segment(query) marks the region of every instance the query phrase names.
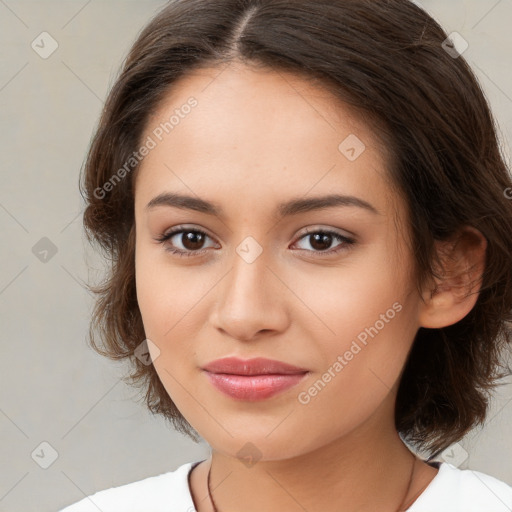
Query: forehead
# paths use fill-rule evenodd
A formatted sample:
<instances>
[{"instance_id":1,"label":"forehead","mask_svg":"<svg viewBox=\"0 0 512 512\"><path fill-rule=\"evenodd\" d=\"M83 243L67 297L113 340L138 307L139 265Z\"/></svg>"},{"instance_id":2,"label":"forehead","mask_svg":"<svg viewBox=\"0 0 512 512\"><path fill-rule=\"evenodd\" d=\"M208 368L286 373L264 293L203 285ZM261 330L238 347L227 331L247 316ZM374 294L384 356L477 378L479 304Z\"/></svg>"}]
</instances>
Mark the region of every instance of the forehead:
<instances>
[{"instance_id":1,"label":"forehead","mask_svg":"<svg viewBox=\"0 0 512 512\"><path fill-rule=\"evenodd\" d=\"M248 198L274 195L278 198L331 191L363 196L370 202L383 208L389 192L383 179L386 173L386 151L375 135L356 113L326 90L298 76L280 71L248 67L238 63L231 63L226 66L197 70L184 76L174 83L154 114L148 118L142 141L151 136L156 145L143 160L138 171L136 190L146 198L172 186L188 187L200 197L211 196L211 192L228 191L231 198L242 195Z\"/></svg>"},{"instance_id":2,"label":"forehead","mask_svg":"<svg viewBox=\"0 0 512 512\"><path fill-rule=\"evenodd\" d=\"M146 124L146 133L151 133L162 121L169 120L170 115L183 109L190 110L186 106L192 97L198 105L180 117L180 129L173 128L173 136L185 131L190 124L194 132L199 128L198 137L208 135L202 138L203 145L210 140L214 146L228 129L231 141L248 144L254 140L254 145L263 140L267 143L273 140L281 143L311 136L315 132L325 137L328 131L335 141L347 130L358 134L370 144L374 142L374 134L359 118L356 112L317 83L313 84L305 78L287 72L262 67L256 68L234 62L221 67L203 68L189 73L174 82L159 105L156 113L150 116ZM292 119L296 124L285 124ZM193 121L181 122L191 117ZM194 117L199 121L194 123Z\"/></svg>"}]
</instances>

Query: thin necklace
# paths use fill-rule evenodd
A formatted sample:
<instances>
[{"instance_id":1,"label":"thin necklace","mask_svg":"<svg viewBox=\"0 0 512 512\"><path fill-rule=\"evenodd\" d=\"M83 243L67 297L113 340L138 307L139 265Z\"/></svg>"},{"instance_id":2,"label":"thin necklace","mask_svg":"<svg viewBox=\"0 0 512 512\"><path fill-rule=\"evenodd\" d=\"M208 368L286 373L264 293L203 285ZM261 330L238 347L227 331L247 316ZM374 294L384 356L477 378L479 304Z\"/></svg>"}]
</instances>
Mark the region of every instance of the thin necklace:
<instances>
[{"instance_id":1,"label":"thin necklace","mask_svg":"<svg viewBox=\"0 0 512 512\"><path fill-rule=\"evenodd\" d=\"M402 508L405 501L409 492L413 479L416 463L417 458L413 453L413 462L409 479L408 485L404 496L399 506L395 512L405 512L411 503L408 504L406 508ZM212 507L215 512L219 512L219 511L213 499L213 498L210 486L210 480L211 464L210 466L207 478L207 482L208 492Z\"/></svg>"}]
</instances>

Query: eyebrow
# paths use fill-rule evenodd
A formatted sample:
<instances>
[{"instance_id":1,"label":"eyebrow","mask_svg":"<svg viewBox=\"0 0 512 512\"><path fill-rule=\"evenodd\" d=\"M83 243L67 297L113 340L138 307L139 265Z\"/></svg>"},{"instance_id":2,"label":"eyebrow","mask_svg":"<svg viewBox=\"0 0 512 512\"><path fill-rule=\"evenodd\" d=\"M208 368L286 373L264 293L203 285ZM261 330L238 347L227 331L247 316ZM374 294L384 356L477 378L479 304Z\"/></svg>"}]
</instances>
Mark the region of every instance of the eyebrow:
<instances>
[{"instance_id":1,"label":"eyebrow","mask_svg":"<svg viewBox=\"0 0 512 512\"><path fill-rule=\"evenodd\" d=\"M289 200L278 205L276 212L278 218L286 217L302 213L336 207L356 207L361 208L378 215L383 215L380 211L368 202L355 196L335 194L308 198L297 198ZM220 206L212 202L196 197L176 193L164 192L155 197L146 205L145 209L149 210L159 206L175 207L175 208L192 210L211 215L220 217L224 217L224 212Z\"/></svg>"}]
</instances>

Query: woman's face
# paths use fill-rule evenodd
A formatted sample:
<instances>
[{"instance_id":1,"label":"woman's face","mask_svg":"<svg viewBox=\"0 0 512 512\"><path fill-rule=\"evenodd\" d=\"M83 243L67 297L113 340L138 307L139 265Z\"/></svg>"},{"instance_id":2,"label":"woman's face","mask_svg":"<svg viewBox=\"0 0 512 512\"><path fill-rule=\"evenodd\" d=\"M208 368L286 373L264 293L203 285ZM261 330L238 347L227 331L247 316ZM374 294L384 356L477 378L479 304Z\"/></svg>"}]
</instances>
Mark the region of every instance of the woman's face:
<instances>
[{"instance_id":1,"label":"woman's face","mask_svg":"<svg viewBox=\"0 0 512 512\"><path fill-rule=\"evenodd\" d=\"M419 297L412 281L412 259L404 237L397 229L408 224L405 205L387 185L384 153L369 128L325 91L289 74L255 70L233 64L223 71L211 68L181 78L147 125L142 141L148 149L138 171L135 195L137 297L154 366L166 390L185 418L215 450L235 456L247 449L266 460L289 458L325 446L369 424L379 428L392 425L396 385L418 326ZM209 362L231 356L244 360L260 357L281 361L307 371L293 376L256 377L212 375L203 369ZM357 199L334 199L319 209L323 197L350 196ZM156 241L176 228L181 231L162 242ZM220 390L213 382L225 383L231 393ZM186 255L172 254L171 248Z\"/></svg>"}]
</instances>

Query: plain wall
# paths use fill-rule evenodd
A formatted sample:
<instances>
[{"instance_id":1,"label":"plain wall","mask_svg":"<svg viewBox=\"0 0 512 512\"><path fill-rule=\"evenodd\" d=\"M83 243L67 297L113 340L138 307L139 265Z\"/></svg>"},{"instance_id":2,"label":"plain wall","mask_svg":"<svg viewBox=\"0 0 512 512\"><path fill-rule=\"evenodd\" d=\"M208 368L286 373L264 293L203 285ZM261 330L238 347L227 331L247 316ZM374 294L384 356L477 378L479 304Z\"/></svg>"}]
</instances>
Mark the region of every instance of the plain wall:
<instances>
[{"instance_id":1,"label":"plain wall","mask_svg":"<svg viewBox=\"0 0 512 512\"><path fill-rule=\"evenodd\" d=\"M171 430L163 420L146 412L138 392L121 381L124 367L99 356L85 344L93 298L81 283L96 279L103 266L101 258L92 251L84 237L81 222L82 201L78 189L79 172L104 101L126 53L142 27L165 2L159 1L10 1L0 2L0 83L1 161L0 222L2 237L0 261L1 369L0 404L1 457L0 511L21 512L55 511L99 490L169 471L184 463L208 457L208 446L204 442L197 444ZM448 33L458 31L470 44L464 55L480 79L500 127L507 149L512 138L511 2L491 0L426 0L418 2L440 21ZM485 426L469 435L443 457L450 463L488 473L512 485L512 386L509 379L498 391ZM30 46L44 30L59 44L57 50L45 60ZM50 461L53 448L59 456L46 470L39 466ZM45 49L52 43L46 38Z\"/></svg>"}]
</instances>

